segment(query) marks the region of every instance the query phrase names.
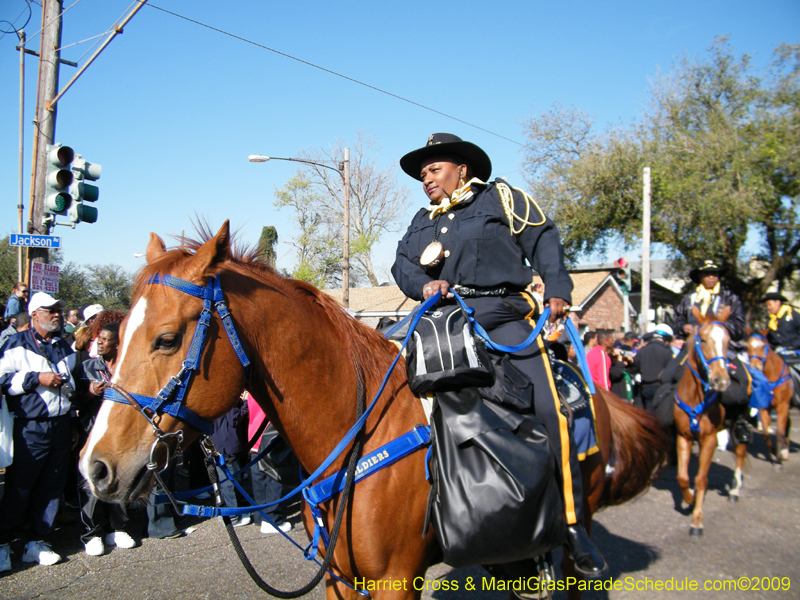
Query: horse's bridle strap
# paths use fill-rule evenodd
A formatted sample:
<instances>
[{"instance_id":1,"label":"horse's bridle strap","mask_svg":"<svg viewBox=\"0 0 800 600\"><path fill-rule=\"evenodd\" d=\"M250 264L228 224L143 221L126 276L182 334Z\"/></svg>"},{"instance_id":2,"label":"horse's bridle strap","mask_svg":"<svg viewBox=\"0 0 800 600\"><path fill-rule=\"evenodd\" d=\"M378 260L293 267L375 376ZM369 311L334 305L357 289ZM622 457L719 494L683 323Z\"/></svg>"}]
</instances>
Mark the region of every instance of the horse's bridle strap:
<instances>
[{"instance_id":1,"label":"horse's bridle strap","mask_svg":"<svg viewBox=\"0 0 800 600\"><path fill-rule=\"evenodd\" d=\"M127 396L139 404L137 409L152 422L145 409L155 413L164 413L184 421L208 435L213 431L213 426L183 405L183 400L192 377L199 367L203 351L206 344L212 309L216 308L232 346L243 366L247 370L250 364L225 302L218 275L211 278L206 286L200 286L171 275L154 274L146 283L163 285L203 300L204 306L197 324L187 356L183 362L180 371L167 382L155 397L127 392L116 386L105 390L104 399L127 404L131 404Z\"/></svg>"}]
</instances>

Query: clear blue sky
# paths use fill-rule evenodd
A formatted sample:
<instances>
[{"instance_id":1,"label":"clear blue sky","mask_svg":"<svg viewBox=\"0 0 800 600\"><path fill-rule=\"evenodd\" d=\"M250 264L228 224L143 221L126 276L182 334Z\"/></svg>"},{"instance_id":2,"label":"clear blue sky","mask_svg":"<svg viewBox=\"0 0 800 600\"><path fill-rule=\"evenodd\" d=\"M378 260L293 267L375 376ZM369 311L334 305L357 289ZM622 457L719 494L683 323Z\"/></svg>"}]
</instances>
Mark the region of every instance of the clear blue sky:
<instances>
[{"instance_id":1,"label":"clear blue sky","mask_svg":"<svg viewBox=\"0 0 800 600\"><path fill-rule=\"evenodd\" d=\"M483 147L493 159L495 173L521 185L522 121L559 101L595 115L599 127L636 118L644 106L651 78L671 67L682 52L703 58L716 35L729 35L735 54L752 54L756 67L766 65L778 43L796 43L800 34L800 4L797 0L629 2L456 1L350 2L240 0L236 2L199 2L187 0L151 0L152 4L451 115L497 135L467 125L256 46L145 6L59 102L56 139L103 166L98 222L54 231L62 237L66 260L82 264L117 264L132 272L143 263L133 253L144 252L151 230L164 237L192 229L190 219L197 213L216 229L228 217L246 241L256 243L263 225L275 225L283 241L292 235L288 212L273 208L274 191L295 173L292 163L250 164L246 156L256 153L292 157L305 148L333 146L337 139L352 145L358 129L379 138L383 167L391 166L406 152L423 145L431 132L450 131ZM0 37L0 236L16 231L18 194L19 58L15 33ZM129 9L131 0L66 0L62 45L66 46L105 32ZM28 56L25 104L25 203L28 210L37 60ZM0 0L0 18L22 26L27 15L25 0ZM378 271L388 271L400 232L385 237L377 254ZM62 58L83 63L94 41L63 49ZM31 39L41 28L41 8L31 3L32 16L24 31ZM398 180L410 188L416 207L426 202L416 183L398 170ZM289 246L279 244L279 266L290 268ZM61 66L62 87L76 70ZM39 51L39 36L28 46Z\"/></svg>"}]
</instances>

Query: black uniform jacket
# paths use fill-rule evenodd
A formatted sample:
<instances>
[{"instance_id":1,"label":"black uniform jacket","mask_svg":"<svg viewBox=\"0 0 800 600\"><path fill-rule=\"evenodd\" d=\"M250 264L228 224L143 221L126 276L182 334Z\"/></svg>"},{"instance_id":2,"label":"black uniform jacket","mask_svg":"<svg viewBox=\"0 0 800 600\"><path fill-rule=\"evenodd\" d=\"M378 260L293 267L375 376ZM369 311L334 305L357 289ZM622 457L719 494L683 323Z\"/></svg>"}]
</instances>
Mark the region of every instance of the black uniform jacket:
<instances>
[{"instance_id":1,"label":"black uniform jacket","mask_svg":"<svg viewBox=\"0 0 800 600\"><path fill-rule=\"evenodd\" d=\"M715 313L722 307L727 306L731 307L730 315L725 323L732 341L740 341L743 337L745 330L745 316L742 303L738 296L729 290L721 287L719 294L714 297L706 312ZM682 338L686 337L682 327L687 324L696 325L697 323L692 312L692 308L695 304L700 305L696 300L697 291L687 294L675 310L673 328L675 335Z\"/></svg>"},{"instance_id":2,"label":"black uniform jacket","mask_svg":"<svg viewBox=\"0 0 800 600\"><path fill-rule=\"evenodd\" d=\"M767 340L772 348L780 346L786 348L800 348L800 315L795 315L791 306L788 309L782 317L777 320L777 330L768 329Z\"/></svg>"},{"instance_id":3,"label":"black uniform jacket","mask_svg":"<svg viewBox=\"0 0 800 600\"><path fill-rule=\"evenodd\" d=\"M545 301L555 297L571 302L572 281L564 265L564 255L557 227L548 217L541 226L527 226L520 234L512 236L495 181L484 186L473 184L472 189L476 196L454 206L447 212L431 219L428 209L421 209L415 216L409 228L399 243L392 272L397 284L408 297L422 301L423 286L433 280L447 280L450 284L480 289L494 289L505 286L509 293L525 289L532 281L531 267L541 276L545 284ZM436 237L437 230L446 255L437 266L424 268L420 264L420 257L423 251ZM519 191L513 190L515 214L525 217L525 200ZM541 214L532 206L528 221L541 222Z\"/></svg>"},{"instance_id":4,"label":"black uniform jacket","mask_svg":"<svg viewBox=\"0 0 800 600\"><path fill-rule=\"evenodd\" d=\"M673 354L669 346L661 339L657 339L650 342L645 346L639 350L634 358L634 366L641 375L642 385L650 385L659 383L659 379L663 370L666 366L673 358Z\"/></svg>"}]
</instances>

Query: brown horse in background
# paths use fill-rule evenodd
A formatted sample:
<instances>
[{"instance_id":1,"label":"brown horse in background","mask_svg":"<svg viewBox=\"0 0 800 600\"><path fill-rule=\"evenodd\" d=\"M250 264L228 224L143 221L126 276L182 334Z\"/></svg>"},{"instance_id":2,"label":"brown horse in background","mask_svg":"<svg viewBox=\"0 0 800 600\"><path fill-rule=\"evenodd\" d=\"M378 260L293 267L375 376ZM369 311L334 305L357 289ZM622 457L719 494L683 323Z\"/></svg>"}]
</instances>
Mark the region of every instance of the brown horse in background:
<instances>
[{"instance_id":1,"label":"brown horse in background","mask_svg":"<svg viewBox=\"0 0 800 600\"><path fill-rule=\"evenodd\" d=\"M771 349L764 336L760 334L751 334L747 341L747 350L751 367L763 372L773 386L773 399L770 407L776 409L777 417L776 444L774 449L770 439L769 428L771 420L770 409L761 409L760 414L762 426L762 435L777 469L782 469L782 461L789 459L789 447L790 419L789 414L794 387L789 367L781 356Z\"/></svg>"},{"instance_id":2,"label":"brown horse in background","mask_svg":"<svg viewBox=\"0 0 800 600\"><path fill-rule=\"evenodd\" d=\"M724 427L725 411L718 396L728 388L731 382L728 370L728 347L730 336L724 324L730 314L730 307L721 307L719 314L702 314L695 305L692 311L697 323L694 334L687 342L689 347L686 363L690 368L684 370L676 392L676 403L673 410L675 424L678 431L677 446L678 468L677 479L687 505L694 505L690 535L702 536L703 501L708 484L708 473L717 444L717 433ZM746 453L746 444L741 443L736 446L737 466L735 472L735 486L730 493L731 500L737 500L742 482L742 467ZM695 479L695 491L690 490L689 463L693 442L697 439L700 449L698 470Z\"/></svg>"},{"instance_id":3,"label":"brown horse in background","mask_svg":"<svg viewBox=\"0 0 800 600\"><path fill-rule=\"evenodd\" d=\"M131 310L120 332L120 359L112 382L120 389L140 395L155 395L180 369L201 315L203 301L175 289L150 283L152 276L174 275L201 287L218 275L224 296L251 366L243 369L217 314L211 318L206 345L197 372L186 391L185 406L206 421L212 421L232 408L243 388L251 393L294 451L306 472L313 473L356 421L358 389L361 381L368 401L374 396L398 349L373 330L350 318L332 298L307 284L282 277L256 260L255 255L232 255L227 221L213 238L205 231L206 242L189 243L194 253L184 248L167 251L161 238L152 233L147 250L147 263L137 278ZM345 580L398 581L420 578L441 555L432 530L421 536L430 487L425 478L425 452L416 452L363 480L353 488L330 569ZM593 399L600 450L582 463L587 521L597 508L618 504L648 489L653 473L665 458L665 445L655 419L602 391ZM129 502L147 495L153 484L153 472L147 468L151 453L160 468L167 458L166 445L153 446L153 426L134 407L105 400L99 412L97 422L81 455L80 467L96 496L108 501ZM410 392L402 363L392 374L361 435L365 454L402 435L427 419L419 400ZM200 435L195 428L167 414L158 414L153 419L163 433L184 432L165 441L174 454ZM357 598L359 594L330 577L325 578L328 598ZM371 592L374 598L419 598L421 593L409 585L407 590L382 589ZM325 503L321 514L329 529L342 498L342 493ZM327 477L344 467L347 450L322 474ZM307 531L314 529L307 506L302 514ZM611 475L605 470L612 455L615 459Z\"/></svg>"}]
</instances>

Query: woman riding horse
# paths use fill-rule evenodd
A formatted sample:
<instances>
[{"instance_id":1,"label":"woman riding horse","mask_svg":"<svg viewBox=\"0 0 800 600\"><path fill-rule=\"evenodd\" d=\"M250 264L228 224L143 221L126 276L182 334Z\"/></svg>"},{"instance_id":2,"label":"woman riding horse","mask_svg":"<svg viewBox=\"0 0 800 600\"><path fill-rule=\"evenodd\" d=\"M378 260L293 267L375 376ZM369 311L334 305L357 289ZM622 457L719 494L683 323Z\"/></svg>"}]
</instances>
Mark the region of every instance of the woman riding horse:
<instances>
[{"instance_id":1,"label":"woman riding horse","mask_svg":"<svg viewBox=\"0 0 800 600\"><path fill-rule=\"evenodd\" d=\"M525 290L532 281L532 272L525 260L541 275L545 284L544 302L550 306L553 321L566 315L570 304L572 281L564 266L563 249L556 226L523 191L510 188L501 178L489 183L492 162L481 148L452 134L436 133L429 137L426 145L405 155L400 161L401 168L410 176L421 182L430 204L418 212L399 244L392 272L398 285L406 296L423 301L439 291L443 297L452 297L451 289L457 291L475 312L475 317L496 343L507 345L519 344L529 335L537 312L536 302ZM514 364L532 380L535 391L535 413L544 424L556 451L568 528L566 550L574 560L578 571L587 577L601 577L608 570L605 561L583 527L583 490L576 448L568 422L563 414L542 340L538 338L536 344L511 357Z\"/></svg>"}]
</instances>

